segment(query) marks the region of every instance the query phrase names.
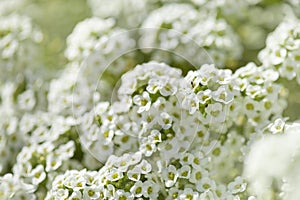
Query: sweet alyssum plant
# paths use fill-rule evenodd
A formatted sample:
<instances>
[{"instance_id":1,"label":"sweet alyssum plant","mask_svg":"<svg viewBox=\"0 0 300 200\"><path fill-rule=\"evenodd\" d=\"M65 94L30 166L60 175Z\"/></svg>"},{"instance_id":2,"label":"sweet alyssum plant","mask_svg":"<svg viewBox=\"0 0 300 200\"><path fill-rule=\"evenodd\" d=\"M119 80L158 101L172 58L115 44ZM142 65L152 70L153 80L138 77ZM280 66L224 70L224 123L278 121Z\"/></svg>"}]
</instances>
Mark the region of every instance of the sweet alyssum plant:
<instances>
[{"instance_id":1,"label":"sweet alyssum plant","mask_svg":"<svg viewBox=\"0 0 300 200\"><path fill-rule=\"evenodd\" d=\"M280 199L291 200L299 198L299 128L297 108L290 107L299 105L297 98L300 77L300 38L299 1L272 1L256 0L236 1L202 0L182 1L154 0L76 1L73 8L90 6L90 16L81 16L82 22L77 17L65 16L66 20L75 24L64 24L69 36L57 34L59 39L50 42L54 34L47 25L48 13L39 12L42 6L54 6L57 13L64 13L68 3L59 1L1 0L0 8L0 199L42 199L53 200L124 199L235 200L265 200ZM53 50L54 41L65 41L64 49ZM51 62L61 64L61 57L65 57L62 66L52 66Z\"/></svg>"}]
</instances>

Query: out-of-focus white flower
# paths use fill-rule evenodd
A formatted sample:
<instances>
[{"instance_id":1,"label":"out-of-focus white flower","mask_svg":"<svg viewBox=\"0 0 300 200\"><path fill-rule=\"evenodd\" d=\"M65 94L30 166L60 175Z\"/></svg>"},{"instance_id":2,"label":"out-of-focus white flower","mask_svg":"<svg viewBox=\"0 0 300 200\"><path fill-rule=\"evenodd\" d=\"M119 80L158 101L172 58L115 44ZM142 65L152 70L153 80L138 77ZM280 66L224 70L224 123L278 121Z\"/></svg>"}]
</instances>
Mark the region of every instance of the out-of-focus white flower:
<instances>
[{"instance_id":1,"label":"out-of-focus white flower","mask_svg":"<svg viewBox=\"0 0 300 200\"><path fill-rule=\"evenodd\" d=\"M96 0L89 0L88 2L92 10L94 16L97 16L102 18L113 17L117 19L118 19L118 25L122 27L129 28L137 28L145 17L146 17L149 10L153 7L154 7L154 0L153 2L148 0L143 1L135 0L119 0L113 1L105 0L101 2L100 2Z\"/></svg>"},{"instance_id":2,"label":"out-of-focus white flower","mask_svg":"<svg viewBox=\"0 0 300 200\"><path fill-rule=\"evenodd\" d=\"M33 109L33 108L36 104L36 101L34 92L31 90L26 90L26 91L18 96L18 99L19 107L24 110L29 110L29 111Z\"/></svg>"},{"instance_id":3,"label":"out-of-focus white flower","mask_svg":"<svg viewBox=\"0 0 300 200\"><path fill-rule=\"evenodd\" d=\"M251 191L259 197L270 195L272 191L277 189L273 187L276 181L278 188L282 193L281 199L292 199L300 194L298 190L300 180L298 175L299 171L299 157L300 149L299 145L300 137L299 133L300 127L299 123L294 123L292 124L287 124L283 134L277 135L269 135L262 138L251 146L251 150L245 161L244 170L244 174L250 183Z\"/></svg>"},{"instance_id":4,"label":"out-of-focus white flower","mask_svg":"<svg viewBox=\"0 0 300 200\"><path fill-rule=\"evenodd\" d=\"M22 7L27 1L28 0L4 0L0 2L0 16L2 16L7 15L7 14L12 12Z\"/></svg>"},{"instance_id":5,"label":"out-of-focus white flower","mask_svg":"<svg viewBox=\"0 0 300 200\"><path fill-rule=\"evenodd\" d=\"M25 73L26 69L33 69L37 72L37 67L39 63L37 53L39 52L38 47L43 37L43 36L39 29L33 26L30 18L26 16L22 16L17 14L13 14L6 16L0 16L0 51L1 77L0 75L1 81L10 79L14 80L16 78L15 76L21 72Z\"/></svg>"},{"instance_id":6,"label":"out-of-focus white flower","mask_svg":"<svg viewBox=\"0 0 300 200\"><path fill-rule=\"evenodd\" d=\"M242 50L239 40L237 36L229 25L223 19L216 19L215 15L203 9L199 12L190 5L188 4L183 4L169 3L151 12L147 18L144 21L141 27L142 36L139 44L141 48L146 48L146 52L151 48L159 49L170 52L170 54L159 51L151 53L152 59L163 61L169 63L179 63L185 60L189 61L193 66L199 66L206 63L210 63L214 62L219 67L223 66L230 60L238 59L241 56ZM175 56L177 55L181 56L181 58Z\"/></svg>"}]
</instances>

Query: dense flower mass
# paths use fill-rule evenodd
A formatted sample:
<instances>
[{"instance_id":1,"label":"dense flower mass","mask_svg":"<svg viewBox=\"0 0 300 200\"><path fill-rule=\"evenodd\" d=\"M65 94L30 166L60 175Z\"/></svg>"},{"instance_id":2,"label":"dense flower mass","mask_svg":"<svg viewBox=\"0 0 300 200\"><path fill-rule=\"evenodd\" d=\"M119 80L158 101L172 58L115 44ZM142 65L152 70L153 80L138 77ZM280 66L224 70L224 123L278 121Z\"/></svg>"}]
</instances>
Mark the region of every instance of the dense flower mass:
<instances>
[{"instance_id":1,"label":"dense flower mass","mask_svg":"<svg viewBox=\"0 0 300 200\"><path fill-rule=\"evenodd\" d=\"M183 1L158 0L68 1L0 0L0 199L57 200L216 200L296 200L300 198L299 157L300 126L299 121L300 50L299 0L237 0L201 0Z\"/></svg>"}]
</instances>

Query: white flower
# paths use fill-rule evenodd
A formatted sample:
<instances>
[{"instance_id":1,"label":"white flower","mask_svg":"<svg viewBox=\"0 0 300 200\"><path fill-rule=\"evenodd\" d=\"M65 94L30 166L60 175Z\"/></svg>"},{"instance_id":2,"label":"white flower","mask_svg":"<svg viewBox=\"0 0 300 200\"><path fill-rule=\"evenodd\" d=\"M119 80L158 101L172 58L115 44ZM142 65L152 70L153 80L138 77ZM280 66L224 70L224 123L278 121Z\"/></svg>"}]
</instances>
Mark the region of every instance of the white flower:
<instances>
[{"instance_id":1,"label":"white flower","mask_svg":"<svg viewBox=\"0 0 300 200\"><path fill-rule=\"evenodd\" d=\"M0 54L1 72L2 72L0 76L1 80L16 80L16 74L24 74L27 69L33 70L35 74L39 74L40 61L38 56L39 48L40 43L43 37L42 33L32 23L30 18L26 16L22 16L15 13L9 15L0 17L0 32L2 33L0 39ZM36 103L32 101L30 94L25 94L20 101L22 107L31 106ZM47 70L44 67L43 70Z\"/></svg>"},{"instance_id":2,"label":"white flower","mask_svg":"<svg viewBox=\"0 0 300 200\"><path fill-rule=\"evenodd\" d=\"M200 183L201 179L206 178L208 176L208 172L200 167L201 168L196 168L192 169L192 173L191 173L189 181L196 184Z\"/></svg>"},{"instance_id":3,"label":"white flower","mask_svg":"<svg viewBox=\"0 0 300 200\"><path fill-rule=\"evenodd\" d=\"M181 191L176 187L173 187L169 189L168 194L167 200L178 199Z\"/></svg>"},{"instance_id":4,"label":"white flower","mask_svg":"<svg viewBox=\"0 0 300 200\"><path fill-rule=\"evenodd\" d=\"M90 186L88 186L84 187L83 192L83 198L86 199L99 199L100 195L100 188L94 185Z\"/></svg>"},{"instance_id":5,"label":"white flower","mask_svg":"<svg viewBox=\"0 0 300 200\"><path fill-rule=\"evenodd\" d=\"M182 103L182 108L183 108L189 111L190 114L192 114L196 112L199 108L199 100L196 95L197 94L191 93L184 97L184 99Z\"/></svg>"},{"instance_id":6,"label":"white flower","mask_svg":"<svg viewBox=\"0 0 300 200\"><path fill-rule=\"evenodd\" d=\"M178 170L179 178L182 178L189 179L191 172L191 167L188 165L184 165Z\"/></svg>"},{"instance_id":7,"label":"white flower","mask_svg":"<svg viewBox=\"0 0 300 200\"><path fill-rule=\"evenodd\" d=\"M154 79L150 79L146 88L147 92L151 93L149 94L154 94L158 92L162 87L162 82L160 80Z\"/></svg>"},{"instance_id":8,"label":"white flower","mask_svg":"<svg viewBox=\"0 0 300 200\"><path fill-rule=\"evenodd\" d=\"M163 96L169 96L174 95L177 91L177 86L178 80L174 79L164 78L166 79L162 81L164 82L161 89L160 90L160 94Z\"/></svg>"},{"instance_id":9,"label":"white flower","mask_svg":"<svg viewBox=\"0 0 300 200\"><path fill-rule=\"evenodd\" d=\"M205 200L212 199L216 199L215 195L214 195L213 191L209 190L207 190L203 192L200 194L199 200ZM238 199L235 199L232 197L228 195L226 195L226 199L231 199L236 200Z\"/></svg>"},{"instance_id":10,"label":"white flower","mask_svg":"<svg viewBox=\"0 0 300 200\"><path fill-rule=\"evenodd\" d=\"M218 103L213 103L215 104L209 104L206 108L205 110L207 114L208 122L211 123L220 122L224 122L226 117L226 114L224 110L223 111L223 107L222 104Z\"/></svg>"},{"instance_id":11,"label":"white flower","mask_svg":"<svg viewBox=\"0 0 300 200\"><path fill-rule=\"evenodd\" d=\"M147 157L151 156L155 151L156 153L157 148L155 143L154 141L147 138L143 138L140 143L141 143L139 148L141 152L142 153Z\"/></svg>"},{"instance_id":12,"label":"white flower","mask_svg":"<svg viewBox=\"0 0 300 200\"><path fill-rule=\"evenodd\" d=\"M229 183L228 187L229 191L233 194L239 193L245 191L246 187L246 184L243 178L239 176L240 177L236 177L234 181L230 183Z\"/></svg>"},{"instance_id":13,"label":"white flower","mask_svg":"<svg viewBox=\"0 0 300 200\"><path fill-rule=\"evenodd\" d=\"M33 109L36 104L36 101L34 91L30 90L26 90L26 91L19 95L18 97L18 101L19 107L23 110L29 111Z\"/></svg>"},{"instance_id":14,"label":"white flower","mask_svg":"<svg viewBox=\"0 0 300 200\"><path fill-rule=\"evenodd\" d=\"M199 192L204 192L210 190L214 191L216 188L216 183L211 179L207 177L204 177L200 180L201 181L196 183L196 187Z\"/></svg>"},{"instance_id":15,"label":"white flower","mask_svg":"<svg viewBox=\"0 0 300 200\"><path fill-rule=\"evenodd\" d=\"M164 112L162 112L159 117L158 119L158 123L162 126L163 129L169 129L172 125L172 118L168 113Z\"/></svg>"},{"instance_id":16,"label":"white flower","mask_svg":"<svg viewBox=\"0 0 300 200\"><path fill-rule=\"evenodd\" d=\"M246 97L243 104L244 106L244 112L248 117L252 117L256 115L258 110L260 109L259 104L258 102L248 97Z\"/></svg>"},{"instance_id":17,"label":"white flower","mask_svg":"<svg viewBox=\"0 0 300 200\"><path fill-rule=\"evenodd\" d=\"M152 169L152 168L151 164L146 161L147 160L142 160L140 164L136 165L137 168L140 169L141 174L148 174Z\"/></svg>"},{"instance_id":18,"label":"white flower","mask_svg":"<svg viewBox=\"0 0 300 200\"><path fill-rule=\"evenodd\" d=\"M138 104L139 108L137 112L140 113L145 112L143 111L148 111L150 108L151 104L151 100L149 94L150 93L144 92L143 91L142 95L136 95L133 97L133 101L137 106Z\"/></svg>"},{"instance_id":19,"label":"white flower","mask_svg":"<svg viewBox=\"0 0 300 200\"><path fill-rule=\"evenodd\" d=\"M296 70L300 68L299 63L295 63L295 62L290 60L286 60L282 65L282 67L280 67L278 71L281 76L285 77L289 80L291 80L295 78L297 74L296 75Z\"/></svg>"},{"instance_id":20,"label":"white flower","mask_svg":"<svg viewBox=\"0 0 300 200\"><path fill-rule=\"evenodd\" d=\"M143 183L140 181L138 181L131 187L130 192L136 197L141 197L143 194Z\"/></svg>"},{"instance_id":21,"label":"white flower","mask_svg":"<svg viewBox=\"0 0 300 200\"><path fill-rule=\"evenodd\" d=\"M157 196L158 198L160 186L156 183L152 181L145 181L143 184L143 196L147 198L153 199L157 199Z\"/></svg>"},{"instance_id":22,"label":"white flower","mask_svg":"<svg viewBox=\"0 0 300 200\"><path fill-rule=\"evenodd\" d=\"M116 168L112 168L109 172L108 176L107 177L108 180L111 181L116 181L122 178L123 178L123 173L121 172Z\"/></svg>"},{"instance_id":23,"label":"white flower","mask_svg":"<svg viewBox=\"0 0 300 200\"><path fill-rule=\"evenodd\" d=\"M163 180L164 180L166 188L167 187L172 187L176 182L178 178L178 172L174 165L169 165L168 168L163 171L162 176Z\"/></svg>"},{"instance_id":24,"label":"white flower","mask_svg":"<svg viewBox=\"0 0 300 200\"><path fill-rule=\"evenodd\" d=\"M46 169L45 167L46 172L53 171L59 168L62 164L62 160L53 156L54 155L49 155L48 157L47 155L46 162Z\"/></svg>"},{"instance_id":25,"label":"white flower","mask_svg":"<svg viewBox=\"0 0 300 200\"><path fill-rule=\"evenodd\" d=\"M255 142L251 147L250 151L246 158L244 162L244 173L245 177L249 183L249 187L258 198L260 198L270 190L270 185L272 184L273 180L280 181L284 180L285 183L290 184L287 190L280 188L281 192L285 193L283 199L292 199L288 197L294 197L299 195L298 189L299 187L299 162L297 158L300 154L299 147L299 143L300 139L299 134L299 123L292 123L284 129L284 134L268 135Z\"/></svg>"},{"instance_id":26,"label":"white flower","mask_svg":"<svg viewBox=\"0 0 300 200\"><path fill-rule=\"evenodd\" d=\"M273 51L270 58L273 65L277 65L282 63L287 55L287 50L283 48L277 47L276 47L271 51Z\"/></svg>"},{"instance_id":27,"label":"white flower","mask_svg":"<svg viewBox=\"0 0 300 200\"><path fill-rule=\"evenodd\" d=\"M69 200L80 199L82 199L82 193L79 191L73 191L71 195L69 196Z\"/></svg>"},{"instance_id":28,"label":"white flower","mask_svg":"<svg viewBox=\"0 0 300 200\"><path fill-rule=\"evenodd\" d=\"M60 199L66 199L67 198L69 194L67 193L69 193L67 189L59 189L55 192L55 196Z\"/></svg>"},{"instance_id":29,"label":"white flower","mask_svg":"<svg viewBox=\"0 0 300 200\"><path fill-rule=\"evenodd\" d=\"M125 192L124 190L117 190L115 195L115 199L118 200L132 200L134 199L134 195L129 192Z\"/></svg>"},{"instance_id":30,"label":"white flower","mask_svg":"<svg viewBox=\"0 0 300 200\"><path fill-rule=\"evenodd\" d=\"M187 200L187 199L191 200L195 200L199 199L199 193L194 191L190 188L185 188L183 192L182 193L181 195L180 193L179 199L182 200Z\"/></svg>"},{"instance_id":31,"label":"white flower","mask_svg":"<svg viewBox=\"0 0 300 200\"><path fill-rule=\"evenodd\" d=\"M215 101L220 102L226 104L230 103L234 98L234 96L232 92L228 89L228 86L220 86L217 90L212 92L212 97Z\"/></svg>"},{"instance_id":32,"label":"white flower","mask_svg":"<svg viewBox=\"0 0 300 200\"><path fill-rule=\"evenodd\" d=\"M129 170L127 173L129 179L136 182L140 180L141 174L141 173L140 169L136 168L132 169L134 170Z\"/></svg>"},{"instance_id":33,"label":"white flower","mask_svg":"<svg viewBox=\"0 0 300 200\"><path fill-rule=\"evenodd\" d=\"M246 94L250 97L254 99L255 97L264 92L262 88L260 86L256 85L252 86L254 85L249 85L245 88L246 90Z\"/></svg>"},{"instance_id":34,"label":"white flower","mask_svg":"<svg viewBox=\"0 0 300 200\"><path fill-rule=\"evenodd\" d=\"M31 178L32 176L32 182L34 185L38 185L39 184L43 181L44 181L46 177L46 172L45 174L44 167L41 165L36 166L30 173Z\"/></svg>"},{"instance_id":35,"label":"white flower","mask_svg":"<svg viewBox=\"0 0 300 200\"><path fill-rule=\"evenodd\" d=\"M19 175L7 173L6 174L0 177L0 197L3 199L23 199L34 200L38 197L33 193L36 191L37 187L33 185L25 183L23 179L20 179Z\"/></svg>"},{"instance_id":36,"label":"white flower","mask_svg":"<svg viewBox=\"0 0 300 200\"><path fill-rule=\"evenodd\" d=\"M200 103L202 104L206 104L208 100L210 100L212 97L212 91L208 89L204 91L199 91L197 94L197 98L198 98Z\"/></svg>"},{"instance_id":37,"label":"white flower","mask_svg":"<svg viewBox=\"0 0 300 200\"><path fill-rule=\"evenodd\" d=\"M102 18L113 17L117 19L118 19L118 26L126 27L127 28L133 28L138 27L144 18L146 17L148 12L153 5L152 2L146 1L132 0L126 1L118 0L114 1L104 0L100 3L99 1L95 0L88 0L87 2L92 11L93 15Z\"/></svg>"},{"instance_id":38,"label":"white flower","mask_svg":"<svg viewBox=\"0 0 300 200\"><path fill-rule=\"evenodd\" d=\"M161 133L157 130L152 130L149 136L148 135L149 140L153 141L155 143L160 143L162 141L161 137Z\"/></svg>"},{"instance_id":39,"label":"white flower","mask_svg":"<svg viewBox=\"0 0 300 200\"><path fill-rule=\"evenodd\" d=\"M298 81L298 76L297 72L300 66L298 62L299 60L299 49L300 45L299 34L299 19L292 17L288 17L280 23L274 31L274 32L270 33L266 41L266 47L260 52L258 56L264 67L268 69L272 69L279 73L279 76L291 80L297 77Z\"/></svg>"},{"instance_id":40,"label":"white flower","mask_svg":"<svg viewBox=\"0 0 300 200\"><path fill-rule=\"evenodd\" d=\"M160 152L162 159L167 160L171 159L173 157L178 154L180 149L186 147L184 148L188 147L188 141L184 142L183 142L177 139L179 138L174 137L173 138L162 143L158 144L158 149Z\"/></svg>"},{"instance_id":41,"label":"white flower","mask_svg":"<svg viewBox=\"0 0 300 200\"><path fill-rule=\"evenodd\" d=\"M59 146L60 147L56 150L55 151L58 155L59 158L63 160L68 159L66 158L70 158L74 155L75 147L75 142L71 140L67 143Z\"/></svg>"},{"instance_id":42,"label":"white flower","mask_svg":"<svg viewBox=\"0 0 300 200\"><path fill-rule=\"evenodd\" d=\"M279 118L275 120L274 123L270 124L268 127L271 133L275 134L279 133L283 131L285 125L285 121L281 118Z\"/></svg>"}]
</instances>

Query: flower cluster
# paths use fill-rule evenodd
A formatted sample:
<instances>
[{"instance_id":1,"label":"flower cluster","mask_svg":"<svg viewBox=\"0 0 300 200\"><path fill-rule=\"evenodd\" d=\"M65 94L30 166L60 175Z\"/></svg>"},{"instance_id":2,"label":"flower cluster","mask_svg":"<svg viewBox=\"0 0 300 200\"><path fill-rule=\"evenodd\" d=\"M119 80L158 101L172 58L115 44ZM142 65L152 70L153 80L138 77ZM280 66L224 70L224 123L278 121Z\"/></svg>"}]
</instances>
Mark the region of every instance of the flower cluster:
<instances>
[{"instance_id":1,"label":"flower cluster","mask_svg":"<svg viewBox=\"0 0 300 200\"><path fill-rule=\"evenodd\" d=\"M109 158L105 166L99 171L100 175L100 182L103 186L102 190L104 195L104 199L111 199L109 198L118 199L134 199L143 198L156 199L158 198L160 189L159 183L155 180L157 175L151 173L153 172L152 165L144 159L142 159L142 153L135 153L133 154L125 154L120 157L112 156Z\"/></svg>"},{"instance_id":2,"label":"flower cluster","mask_svg":"<svg viewBox=\"0 0 300 200\"><path fill-rule=\"evenodd\" d=\"M64 70L58 78L51 80L47 97L48 105L48 109L53 113L61 114L67 116L71 116L75 113L80 113L87 109L91 102L93 95L93 87L89 86L86 79L79 76L80 69L77 63L70 63Z\"/></svg>"},{"instance_id":3,"label":"flower cluster","mask_svg":"<svg viewBox=\"0 0 300 200\"><path fill-rule=\"evenodd\" d=\"M101 191L100 185L99 178L95 178L100 174L94 171L81 170L81 171L74 170L70 170L65 173L60 175L55 178L45 199L47 200L66 199L103 199L100 193Z\"/></svg>"},{"instance_id":4,"label":"flower cluster","mask_svg":"<svg viewBox=\"0 0 300 200\"><path fill-rule=\"evenodd\" d=\"M70 198L87 199L133 199L144 198L157 199L159 195L160 186L155 184L155 179L152 174L152 165L143 159L141 153L136 153L134 154L125 154L121 157L111 156L108 160L104 167L102 167L100 171L89 171L83 170L79 171L71 170L62 175L57 176L53 182L51 189L48 193L46 199Z\"/></svg>"},{"instance_id":5,"label":"flower cluster","mask_svg":"<svg viewBox=\"0 0 300 200\"><path fill-rule=\"evenodd\" d=\"M8 173L1 177L0 178L0 198L3 199L19 199L30 200L34 200L36 199L36 195L34 194L35 188L36 190L35 186L28 184L24 183L19 177L9 173Z\"/></svg>"},{"instance_id":6,"label":"flower cluster","mask_svg":"<svg viewBox=\"0 0 300 200\"><path fill-rule=\"evenodd\" d=\"M180 122L183 113L175 108L178 104L176 96L182 76L180 70L172 68L162 63L151 62L141 65L139 65L131 71L123 75L121 85L118 91L118 98L121 100L115 102L111 105L107 102L100 102L89 112L84 115L81 122L82 138L85 144L97 155L98 159L105 161L108 156L112 154L121 154L130 150L140 150L145 156L150 156L157 151L169 155L165 151L166 146L171 146L169 153L176 154L179 150L181 145L183 148L186 143L181 143L178 141L185 138L191 140L195 129L189 124L185 124ZM192 121L193 116L186 115L186 120Z\"/></svg>"},{"instance_id":7,"label":"flower cluster","mask_svg":"<svg viewBox=\"0 0 300 200\"><path fill-rule=\"evenodd\" d=\"M249 138L248 134L252 133L258 126L263 126L284 109L285 105L285 100L281 93L282 87L274 83L279 75L274 71L261 68L251 64L237 70L234 74L229 70L220 70L211 65L203 65L198 71L190 71L186 77L181 76L181 71L160 63L151 62L139 66L124 74L118 92L119 101L113 103L103 102L98 103L92 110L84 115L81 123L82 141L92 153L96 157L101 161L108 163L107 158L112 155L122 155L127 152L139 152L152 161L165 160L165 166L161 170L172 168L174 173L180 173L182 163L178 164L178 154L186 155L188 159L203 164L202 168L207 175L204 179L204 184L216 185L212 188L201 189L202 177L200 177L198 182L189 176L177 183L177 177L173 176L173 180L162 180L167 188L176 185L177 189L186 183L186 178L191 186L187 192L197 196L211 195L217 198L220 189L224 195L237 195L223 189L227 187L222 184L219 188L209 175L214 174L214 178L231 185L239 174L245 152L243 148ZM245 136L238 135L236 131L227 132L231 128L243 126ZM234 168L238 168L229 175L224 176L223 172ZM235 158L233 162L227 163L226 158L230 156ZM181 170L190 169L187 174L191 173L192 166L186 166ZM273 105L271 100L275 98L279 104ZM161 172L163 177L170 172ZM197 152L203 152L199 156ZM245 190L245 186L240 186L244 188L241 192ZM236 184L241 184L238 180Z\"/></svg>"},{"instance_id":8,"label":"flower cluster","mask_svg":"<svg viewBox=\"0 0 300 200\"><path fill-rule=\"evenodd\" d=\"M246 187L246 183L241 177L237 177L231 182L227 184L222 184L214 181L212 169L207 168L209 160L209 158L203 158L203 154L194 152L192 153L186 153L180 154L179 158L176 159L162 169L161 179L165 186L168 193L167 195L167 199L227 199L225 198L234 199L239 199L241 194L245 191Z\"/></svg>"},{"instance_id":9,"label":"flower cluster","mask_svg":"<svg viewBox=\"0 0 300 200\"><path fill-rule=\"evenodd\" d=\"M15 82L8 81L0 85L0 110L1 114L0 119L0 161L0 173L8 172L7 171L15 161L16 156L17 154L28 139L28 137L20 125L20 121L23 115L32 113L36 111L37 109L45 107L44 102L40 100L42 100L44 96L43 92L43 86L39 85L36 83L32 83L28 80L22 76L18 76L18 80L14 81Z\"/></svg>"},{"instance_id":10,"label":"flower cluster","mask_svg":"<svg viewBox=\"0 0 300 200\"><path fill-rule=\"evenodd\" d=\"M14 166L13 172L23 178L25 178L26 182L36 186L40 184L49 176L48 173L55 172L60 167L61 167L64 161L74 156L75 145L73 141L69 141L68 143L62 145L58 145L54 146L51 142L46 142L40 145L33 144L33 145L23 148L21 152L18 155L16 164ZM58 149L53 149L56 147Z\"/></svg>"},{"instance_id":11,"label":"flower cluster","mask_svg":"<svg viewBox=\"0 0 300 200\"><path fill-rule=\"evenodd\" d=\"M30 18L16 14L10 14L12 15L0 17L0 53L1 77L1 81L5 80L8 78L15 78L8 75L11 74L16 74L16 72L24 71L23 68L32 68L37 65L37 55L39 43L41 42L43 36L41 32L36 28L32 24Z\"/></svg>"},{"instance_id":12,"label":"flower cluster","mask_svg":"<svg viewBox=\"0 0 300 200\"><path fill-rule=\"evenodd\" d=\"M266 43L266 48L261 51L259 55L260 60L266 68L272 68L279 72L280 76L289 80L296 78L300 85L300 67L299 65L300 53L299 49L300 45L300 28L298 19L291 19L289 18L278 26L275 31L268 36Z\"/></svg>"},{"instance_id":13,"label":"flower cluster","mask_svg":"<svg viewBox=\"0 0 300 200\"><path fill-rule=\"evenodd\" d=\"M230 26L223 19L217 19L215 15L211 14L200 13L190 5L186 4L168 4L158 9L153 11L152 11L142 24L142 34L140 44L141 48L156 48L171 52L172 54L161 53L159 50L156 55L155 51L152 59L161 60L171 63L172 59L176 63L183 59L184 59L196 66L207 63L215 62L217 66L223 67L228 61L239 59L242 52L242 48L236 35ZM170 61L164 58L169 55L170 57Z\"/></svg>"},{"instance_id":14,"label":"flower cluster","mask_svg":"<svg viewBox=\"0 0 300 200\"><path fill-rule=\"evenodd\" d=\"M286 92L284 86L276 83L279 76L278 72L271 69L265 69L265 68L256 66L254 63L250 63L247 65L239 69L235 72L234 80L236 85L241 91L242 96L243 100L239 103L236 104L236 106L241 106L242 111L242 115L244 115L244 121L246 119L252 126L257 127L264 125L277 117L281 117L283 111L286 107L287 104L286 99ZM240 122L244 123L242 117Z\"/></svg>"}]
</instances>

